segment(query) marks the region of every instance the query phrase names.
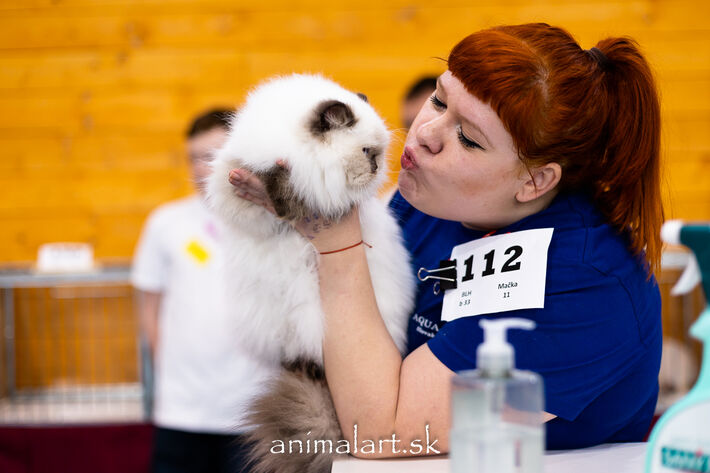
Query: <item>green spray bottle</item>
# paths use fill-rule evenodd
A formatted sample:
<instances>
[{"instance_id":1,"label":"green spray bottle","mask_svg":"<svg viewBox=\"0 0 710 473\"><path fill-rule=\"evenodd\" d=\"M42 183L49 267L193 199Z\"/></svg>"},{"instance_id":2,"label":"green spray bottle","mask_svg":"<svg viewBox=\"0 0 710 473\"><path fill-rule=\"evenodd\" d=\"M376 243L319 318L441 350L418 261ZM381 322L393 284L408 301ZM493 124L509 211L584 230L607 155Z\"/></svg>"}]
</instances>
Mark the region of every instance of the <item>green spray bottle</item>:
<instances>
[{"instance_id":1,"label":"green spray bottle","mask_svg":"<svg viewBox=\"0 0 710 473\"><path fill-rule=\"evenodd\" d=\"M706 305L705 309L690 329L690 334L704 343L701 369L697 382L687 395L675 404L660 418L650 435L645 468L646 473L685 472L710 473L710 305ZM693 251L690 262L672 293L680 294L690 291L701 279L706 300L710 300L710 223L700 224L686 224L677 220L665 222L661 232L662 239L668 243L685 245Z\"/></svg>"}]
</instances>

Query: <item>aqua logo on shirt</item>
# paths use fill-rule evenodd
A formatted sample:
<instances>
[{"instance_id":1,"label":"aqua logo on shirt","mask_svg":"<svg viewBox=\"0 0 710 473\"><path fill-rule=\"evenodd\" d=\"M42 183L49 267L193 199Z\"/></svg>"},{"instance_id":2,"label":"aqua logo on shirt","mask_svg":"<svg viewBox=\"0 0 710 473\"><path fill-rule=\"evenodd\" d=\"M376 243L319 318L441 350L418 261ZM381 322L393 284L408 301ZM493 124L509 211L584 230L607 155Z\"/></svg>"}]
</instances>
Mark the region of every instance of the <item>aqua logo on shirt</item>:
<instances>
[{"instance_id":1,"label":"aqua logo on shirt","mask_svg":"<svg viewBox=\"0 0 710 473\"><path fill-rule=\"evenodd\" d=\"M416 331L421 334L430 338L433 338L439 330L439 325L433 321L416 313L411 318L417 323Z\"/></svg>"},{"instance_id":2,"label":"aqua logo on shirt","mask_svg":"<svg viewBox=\"0 0 710 473\"><path fill-rule=\"evenodd\" d=\"M710 455L705 454L701 451L694 452L667 447L662 447L661 452L662 457L661 462L664 467L671 469L680 470L685 472L710 473Z\"/></svg>"}]
</instances>

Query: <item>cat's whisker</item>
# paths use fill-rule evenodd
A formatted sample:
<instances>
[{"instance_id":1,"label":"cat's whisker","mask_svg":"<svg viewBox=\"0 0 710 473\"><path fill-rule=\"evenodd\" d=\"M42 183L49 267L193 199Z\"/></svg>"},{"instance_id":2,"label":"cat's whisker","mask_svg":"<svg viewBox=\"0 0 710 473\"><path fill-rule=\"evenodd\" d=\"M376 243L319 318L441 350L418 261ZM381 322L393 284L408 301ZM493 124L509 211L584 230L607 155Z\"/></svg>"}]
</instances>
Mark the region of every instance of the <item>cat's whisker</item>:
<instances>
[{"instance_id":1,"label":"cat's whisker","mask_svg":"<svg viewBox=\"0 0 710 473\"><path fill-rule=\"evenodd\" d=\"M406 133L405 135L399 134L395 134L391 135L391 140L390 147L391 149L392 145L396 145L403 146L406 141Z\"/></svg>"}]
</instances>

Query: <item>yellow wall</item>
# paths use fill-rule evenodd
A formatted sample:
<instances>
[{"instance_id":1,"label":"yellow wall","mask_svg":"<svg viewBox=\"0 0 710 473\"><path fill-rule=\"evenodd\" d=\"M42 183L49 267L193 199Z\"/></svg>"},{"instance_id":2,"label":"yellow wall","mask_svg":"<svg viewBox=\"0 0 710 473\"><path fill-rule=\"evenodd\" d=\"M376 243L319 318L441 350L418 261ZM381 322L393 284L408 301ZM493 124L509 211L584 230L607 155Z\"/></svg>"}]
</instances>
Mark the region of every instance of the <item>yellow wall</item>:
<instances>
[{"instance_id":1,"label":"yellow wall","mask_svg":"<svg viewBox=\"0 0 710 473\"><path fill-rule=\"evenodd\" d=\"M442 3L431 0L304 0L0 0L0 262L34 260L38 245L47 241L89 241L95 245L97 258L129 258L146 214L157 204L190 191L182 145L184 127L193 115L215 104L237 105L247 88L266 76L294 71L323 72L350 88L365 92L393 128L398 126L398 104L403 90L418 74L442 71L442 62L433 57L445 57L453 43L472 31L495 24L542 21L567 27L586 48L605 36L626 34L637 38L658 74L664 109L664 147L671 200L669 215L710 220L710 4L702 0L590 1L454 0Z\"/></svg>"}]
</instances>

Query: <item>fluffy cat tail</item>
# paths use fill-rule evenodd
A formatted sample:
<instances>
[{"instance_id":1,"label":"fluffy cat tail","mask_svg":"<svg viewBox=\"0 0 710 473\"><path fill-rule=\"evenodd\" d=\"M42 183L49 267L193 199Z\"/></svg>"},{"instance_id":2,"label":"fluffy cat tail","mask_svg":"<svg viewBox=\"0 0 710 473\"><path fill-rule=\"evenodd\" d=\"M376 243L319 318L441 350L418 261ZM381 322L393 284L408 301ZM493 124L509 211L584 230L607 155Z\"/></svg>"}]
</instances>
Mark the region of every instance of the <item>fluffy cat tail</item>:
<instances>
[{"instance_id":1,"label":"fluffy cat tail","mask_svg":"<svg viewBox=\"0 0 710 473\"><path fill-rule=\"evenodd\" d=\"M313 363L297 363L284 369L268 390L252 404L248 422L256 427L247 434L247 440L252 444L248 462L254 473L330 473L333 459L340 454L336 452L338 441L343 439L333 404L322 369Z\"/></svg>"}]
</instances>

